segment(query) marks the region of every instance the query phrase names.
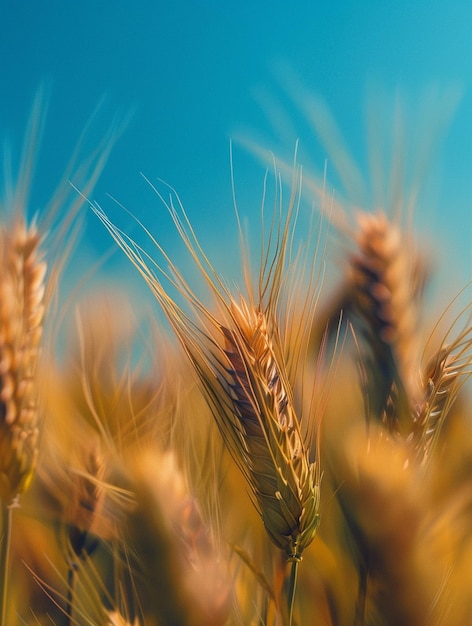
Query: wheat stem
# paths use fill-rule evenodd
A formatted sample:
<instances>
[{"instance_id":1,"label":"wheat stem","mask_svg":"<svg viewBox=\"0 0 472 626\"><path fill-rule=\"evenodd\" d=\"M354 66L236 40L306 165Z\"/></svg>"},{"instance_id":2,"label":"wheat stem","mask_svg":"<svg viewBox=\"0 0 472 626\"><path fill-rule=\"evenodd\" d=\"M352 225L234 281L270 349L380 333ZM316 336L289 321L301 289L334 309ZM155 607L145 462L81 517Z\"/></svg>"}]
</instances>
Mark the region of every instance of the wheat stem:
<instances>
[{"instance_id":1,"label":"wheat stem","mask_svg":"<svg viewBox=\"0 0 472 626\"><path fill-rule=\"evenodd\" d=\"M0 547L0 626L6 626L6 616L8 589L8 577L9 559L10 547L11 527L12 509L11 504L2 501L1 506L2 539Z\"/></svg>"},{"instance_id":2,"label":"wheat stem","mask_svg":"<svg viewBox=\"0 0 472 626\"><path fill-rule=\"evenodd\" d=\"M298 570L300 560L299 558L295 558L291 560L290 572L288 584L287 589L287 597L288 619L288 626L292 626L293 621L293 617L294 603L296 590Z\"/></svg>"}]
</instances>

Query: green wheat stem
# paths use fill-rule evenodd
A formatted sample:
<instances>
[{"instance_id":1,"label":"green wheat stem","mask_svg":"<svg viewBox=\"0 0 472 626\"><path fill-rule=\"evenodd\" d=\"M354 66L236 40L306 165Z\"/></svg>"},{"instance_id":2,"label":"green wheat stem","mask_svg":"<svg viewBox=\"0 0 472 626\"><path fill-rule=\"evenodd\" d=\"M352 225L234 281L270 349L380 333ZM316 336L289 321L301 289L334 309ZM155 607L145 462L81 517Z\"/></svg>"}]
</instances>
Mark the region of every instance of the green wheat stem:
<instances>
[{"instance_id":1,"label":"green wheat stem","mask_svg":"<svg viewBox=\"0 0 472 626\"><path fill-rule=\"evenodd\" d=\"M12 518L12 505L1 502L1 514L2 538L0 548L0 626L6 626L6 616L8 589L8 573L10 554L10 545Z\"/></svg>"},{"instance_id":2,"label":"green wheat stem","mask_svg":"<svg viewBox=\"0 0 472 626\"><path fill-rule=\"evenodd\" d=\"M298 570L300 559L294 558L291 562L290 573L287 590L287 598L288 620L288 626L292 626L293 621L293 617L294 603L296 590Z\"/></svg>"}]
</instances>

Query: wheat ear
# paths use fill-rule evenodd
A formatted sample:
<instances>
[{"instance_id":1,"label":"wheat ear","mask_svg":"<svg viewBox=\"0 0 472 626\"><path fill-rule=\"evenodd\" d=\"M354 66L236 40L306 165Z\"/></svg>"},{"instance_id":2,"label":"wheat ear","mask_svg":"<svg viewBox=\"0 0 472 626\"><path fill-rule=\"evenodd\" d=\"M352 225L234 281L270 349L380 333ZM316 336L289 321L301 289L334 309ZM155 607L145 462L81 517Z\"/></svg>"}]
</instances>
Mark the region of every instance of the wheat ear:
<instances>
[{"instance_id":1,"label":"wheat ear","mask_svg":"<svg viewBox=\"0 0 472 626\"><path fill-rule=\"evenodd\" d=\"M319 486L319 470L316 464L310 463L307 447L303 439L280 356L281 352L273 325L261 309L251 310L242 298L238 306L233 300L231 306L235 324L233 328L222 327L225 343L224 351L227 357L226 374L220 381L230 405L230 412L217 411L219 425L252 489L263 521L270 538L291 559L299 559L306 546L311 542L318 526Z\"/></svg>"},{"instance_id":2,"label":"wheat ear","mask_svg":"<svg viewBox=\"0 0 472 626\"><path fill-rule=\"evenodd\" d=\"M213 315L192 291L172 261L157 243L153 240L170 265L175 278L171 279L196 312L199 320L195 323L167 292L140 249L116 228L100 209L95 208L96 213L147 281L164 310L197 373L219 428L232 455L251 486L259 510L271 539L290 559L299 560L303 551L313 538L318 524L320 470L318 462L309 463L309 454L317 448L316 441L306 441L301 430L301 423L293 405L292 390L285 359L291 348L303 360L311 328L318 292L310 282L317 276L309 262L305 297L297 311L294 292L288 306L298 313L297 345L285 346L281 337L277 317L281 288L290 285L287 257L291 254L297 189L295 185L285 220L274 214L267 246L262 252L260 273L257 288L251 284L249 267L244 268L249 296L246 300L242 295L238 304L204 254L182 207L180 216L172 203L168 208L183 240L217 300L221 314L219 318ZM297 266L293 261L292 271L298 286L304 283L301 276L306 268ZM312 415L306 417L305 432L314 435ZM292 366L291 371L301 375L303 367ZM286 319L283 328L290 328L290 320ZM310 260L313 265L316 261L316 253Z\"/></svg>"},{"instance_id":3,"label":"wheat ear","mask_svg":"<svg viewBox=\"0 0 472 626\"><path fill-rule=\"evenodd\" d=\"M411 428L411 406L416 394L415 383L418 351L416 334L417 326L418 286L420 282L418 274L418 264L412 253L410 241L405 233L382 213L372 214L361 213L358 217L358 228L356 236L357 251L351 258L351 275L353 295L357 312L361 319L367 352L364 360L366 376L365 390L368 403L368 416L385 424L389 431L408 432Z\"/></svg>"},{"instance_id":4,"label":"wheat ear","mask_svg":"<svg viewBox=\"0 0 472 626\"><path fill-rule=\"evenodd\" d=\"M44 306L43 302L46 267L39 250L40 238L34 226L28 229L22 219L18 218L10 228L3 227L0 232L1 275L0 280L0 495L2 510L2 537L0 559L0 623L4 625L7 597L7 586L11 521L11 511L19 496L28 486L33 475L37 457L38 424L37 365L42 333Z\"/></svg>"},{"instance_id":5,"label":"wheat ear","mask_svg":"<svg viewBox=\"0 0 472 626\"><path fill-rule=\"evenodd\" d=\"M319 525L320 479L319 459L310 463L310 446L302 434L282 354L282 349L276 323L261 306L251 307L241 295L239 304L230 299L230 319L218 327L220 334L206 352L193 352L189 337L185 339L188 352L199 375L218 426L228 448L251 488L254 503L263 521L268 536L277 547L284 551L286 558L291 564L291 572L286 591L288 611L288 624L292 623L298 566L304 550L313 540Z\"/></svg>"},{"instance_id":6,"label":"wheat ear","mask_svg":"<svg viewBox=\"0 0 472 626\"><path fill-rule=\"evenodd\" d=\"M1 380L0 399L0 497L4 503L11 504L20 493L26 489L31 479L36 461L38 429L37 364L41 341L44 307L43 299L46 264L42 261L39 249L40 238L34 227L27 229L23 221L19 220L10 231L4 228L0 234L2 262L2 275L0 279L0 376Z\"/></svg>"}]
</instances>

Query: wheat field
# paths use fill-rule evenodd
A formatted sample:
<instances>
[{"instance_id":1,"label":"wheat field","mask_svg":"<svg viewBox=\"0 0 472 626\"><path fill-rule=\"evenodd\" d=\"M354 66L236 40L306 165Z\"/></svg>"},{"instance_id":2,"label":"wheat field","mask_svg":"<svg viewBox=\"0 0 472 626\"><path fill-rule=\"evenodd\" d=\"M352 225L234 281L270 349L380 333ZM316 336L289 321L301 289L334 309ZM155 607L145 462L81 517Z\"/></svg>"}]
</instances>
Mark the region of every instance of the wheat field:
<instances>
[{"instance_id":1,"label":"wheat field","mask_svg":"<svg viewBox=\"0 0 472 626\"><path fill-rule=\"evenodd\" d=\"M186 256L177 258L159 242L153 224L142 225L143 242L133 241L119 225L119 214L93 203L93 188L112 145L107 136L85 164L72 161L49 207L32 220L28 198L41 116L35 104L15 185L2 202L0 299L0 490L2 525L0 560L0 625L253 626L462 626L471 622L472 439L467 385L472 357L472 321L466 286L454 301L431 303L426 291L435 274L422 245L426 234L413 231L409 211L385 208L344 212L324 181L306 210L303 172L295 159L287 184L276 165L266 173L260 243L255 249L238 214L231 217L241 247L233 259L239 279L226 275L202 244L175 191L148 181L181 239ZM123 252L150 289L156 309L135 310L131 286L104 283L94 292L64 304L60 289L83 211L92 211L97 224ZM144 332L147 358L135 358L134 341ZM334 281L328 269L337 257L340 276Z\"/></svg>"}]
</instances>

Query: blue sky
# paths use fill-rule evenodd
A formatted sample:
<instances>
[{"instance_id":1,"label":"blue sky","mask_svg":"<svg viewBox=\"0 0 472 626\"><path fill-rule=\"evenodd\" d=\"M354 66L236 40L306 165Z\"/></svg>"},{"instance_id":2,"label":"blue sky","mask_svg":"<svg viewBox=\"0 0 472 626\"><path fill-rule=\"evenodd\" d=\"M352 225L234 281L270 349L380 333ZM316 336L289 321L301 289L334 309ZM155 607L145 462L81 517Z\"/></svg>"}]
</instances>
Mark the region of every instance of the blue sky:
<instances>
[{"instance_id":1,"label":"blue sky","mask_svg":"<svg viewBox=\"0 0 472 626\"><path fill-rule=\"evenodd\" d=\"M0 0L0 137L19 147L36 91L42 82L46 87L49 105L32 198L33 205L40 206L62 174L63 166L98 103L102 103L87 137L89 148L104 135L115 117L129 118L125 131L117 142L93 196L111 216L122 215L106 194L111 194L149 225L160 238L172 245L174 241L163 208L140 176L141 171L154 180L160 177L177 189L192 220L223 257L226 251L225 240L234 231L229 160L229 138L247 134L289 155L298 136L312 162L321 169L327 154L279 77L292 74L326 102L361 167L365 164L366 134L364 122L366 95L372 88L382 89L386 103L399 89L413 111L413 127L420 120L423 95L434 84L441 91L459 88L463 95L432 167L431 214L426 207L422 220L443 240L444 265L459 267L465 281L471 274L472 138L472 2L455 0L378 2L373 0L321 2L262 2L113 0ZM233 151L240 211L250 217L259 210L263 167L236 142ZM90 215L82 245L93 257L110 243L96 219ZM290 124L283 128L271 126L270 113L282 108Z\"/></svg>"}]
</instances>

